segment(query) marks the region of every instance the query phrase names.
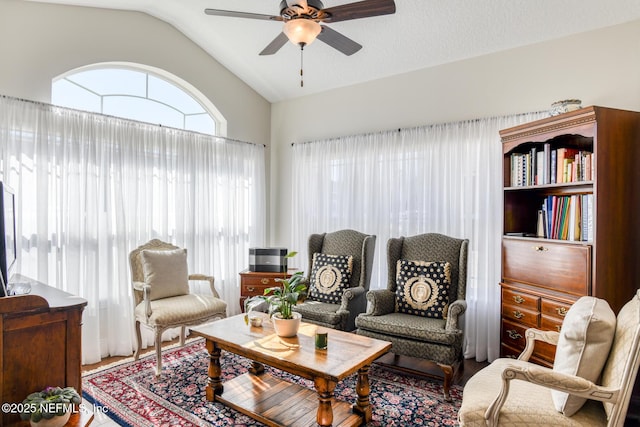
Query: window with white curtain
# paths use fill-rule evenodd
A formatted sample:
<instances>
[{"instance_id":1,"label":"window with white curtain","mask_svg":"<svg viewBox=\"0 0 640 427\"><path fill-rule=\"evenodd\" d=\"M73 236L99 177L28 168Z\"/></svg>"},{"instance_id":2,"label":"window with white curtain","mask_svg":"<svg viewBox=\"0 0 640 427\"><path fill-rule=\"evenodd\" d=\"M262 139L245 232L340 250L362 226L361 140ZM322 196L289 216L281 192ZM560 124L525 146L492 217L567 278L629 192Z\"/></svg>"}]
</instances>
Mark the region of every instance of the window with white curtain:
<instances>
[{"instance_id":1,"label":"window with white curtain","mask_svg":"<svg viewBox=\"0 0 640 427\"><path fill-rule=\"evenodd\" d=\"M0 96L0 178L17 191L18 260L17 272L87 299L88 303L83 315L83 363L93 363L108 355L130 355L135 347L133 324L133 303L128 257L131 250L154 237L187 248L189 272L213 275L220 295L227 302L229 315L238 313L239 288L237 275L248 263L248 247L264 244L265 178L263 146L82 111ZM150 332L144 339L146 345L152 345L153 339ZM207 287L195 285L195 291L205 292Z\"/></svg>"},{"instance_id":2,"label":"window with white curtain","mask_svg":"<svg viewBox=\"0 0 640 427\"><path fill-rule=\"evenodd\" d=\"M301 250L300 259L307 259L305 242L310 234L328 232L348 228L377 236L371 289L387 287L386 245L389 238L434 232L469 240L469 251L465 322L465 356L492 360L499 356L499 318L500 242L502 230L502 195L501 188L502 160L499 130L543 117L537 113L493 118L352 136L295 144L292 149L293 180L292 203L292 240Z\"/></svg>"}]
</instances>

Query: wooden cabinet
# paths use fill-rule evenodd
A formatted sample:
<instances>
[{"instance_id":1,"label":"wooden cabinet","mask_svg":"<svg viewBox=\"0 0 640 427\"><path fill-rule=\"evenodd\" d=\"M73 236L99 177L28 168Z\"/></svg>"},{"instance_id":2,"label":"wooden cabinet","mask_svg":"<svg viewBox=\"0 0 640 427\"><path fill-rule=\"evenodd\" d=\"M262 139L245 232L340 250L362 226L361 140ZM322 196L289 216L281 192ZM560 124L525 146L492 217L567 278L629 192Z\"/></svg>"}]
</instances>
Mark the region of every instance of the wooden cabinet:
<instances>
[{"instance_id":1,"label":"wooden cabinet","mask_svg":"<svg viewBox=\"0 0 640 427\"><path fill-rule=\"evenodd\" d=\"M285 278L285 274L281 272L254 272L247 270L243 270L240 274L241 289L239 302L241 310L244 311L244 301L249 297L264 294L264 290L271 287L279 286L279 283L274 279L281 278ZM286 274L287 278L291 276L296 270L290 268Z\"/></svg>"},{"instance_id":2,"label":"wooden cabinet","mask_svg":"<svg viewBox=\"0 0 640 427\"><path fill-rule=\"evenodd\" d=\"M30 294L0 298L0 402L5 403L20 403L29 393L42 390L48 386L72 386L81 394L81 332L82 312L88 301L68 293L22 277L18 277L19 282L30 282L32 289ZM7 426L19 420L19 415L4 412L1 425Z\"/></svg>"},{"instance_id":3,"label":"wooden cabinet","mask_svg":"<svg viewBox=\"0 0 640 427\"><path fill-rule=\"evenodd\" d=\"M503 181L504 217L502 246L501 351L503 356L517 356L524 347L524 330L530 326L546 330L559 330L564 316L573 302L582 295L592 295L607 300L616 314L635 293L640 275L640 223L637 218L640 211L640 113L600 107L588 107L500 131L503 147ZM543 346L533 354L533 361L550 367L553 363L555 347ZM558 159L566 154L568 160L558 169Z\"/></svg>"}]
</instances>

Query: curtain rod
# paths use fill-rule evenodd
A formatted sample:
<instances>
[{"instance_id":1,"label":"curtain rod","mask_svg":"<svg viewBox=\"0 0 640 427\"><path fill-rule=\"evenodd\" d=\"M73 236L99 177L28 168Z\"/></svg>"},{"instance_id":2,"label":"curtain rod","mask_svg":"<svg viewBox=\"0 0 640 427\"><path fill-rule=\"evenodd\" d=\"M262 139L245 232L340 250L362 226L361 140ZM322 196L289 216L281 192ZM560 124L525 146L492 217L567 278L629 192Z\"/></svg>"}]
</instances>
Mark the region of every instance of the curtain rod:
<instances>
[{"instance_id":1,"label":"curtain rod","mask_svg":"<svg viewBox=\"0 0 640 427\"><path fill-rule=\"evenodd\" d=\"M88 114L97 117L113 118L114 119L120 120L134 124L138 124L155 127L168 129L180 132L192 133L215 138L219 138L229 142L234 142L266 147L267 145L251 142L215 135L207 134L200 132L190 130L182 129L146 122L110 115L71 108L38 101L32 100L1 94L0 93L0 98L29 103L47 108L52 107L77 113Z\"/></svg>"},{"instance_id":2,"label":"curtain rod","mask_svg":"<svg viewBox=\"0 0 640 427\"><path fill-rule=\"evenodd\" d=\"M532 114L539 114L547 112L547 110L539 110L541 111L536 111L520 113L515 114L511 116L494 116L449 122L421 125L411 127L403 128L391 129L373 132L368 132L357 134L353 134L345 136L339 136L331 138L326 138L329 140L336 140L342 138L347 138L380 135L391 132L401 132L404 130L414 130L423 129L435 126L468 123L497 118L512 117L517 117ZM319 142L325 140L309 140L311 141L296 142L292 142L290 146L301 145Z\"/></svg>"}]
</instances>

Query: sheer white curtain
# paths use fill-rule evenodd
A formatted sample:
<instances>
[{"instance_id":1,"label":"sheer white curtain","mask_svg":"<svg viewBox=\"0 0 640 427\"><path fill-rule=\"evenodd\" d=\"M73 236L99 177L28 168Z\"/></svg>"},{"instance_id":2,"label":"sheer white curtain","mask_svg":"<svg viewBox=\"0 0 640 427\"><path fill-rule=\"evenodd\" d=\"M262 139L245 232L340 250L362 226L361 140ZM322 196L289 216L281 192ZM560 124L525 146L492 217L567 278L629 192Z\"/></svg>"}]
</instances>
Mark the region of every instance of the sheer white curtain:
<instances>
[{"instance_id":1,"label":"sheer white curtain","mask_svg":"<svg viewBox=\"0 0 640 427\"><path fill-rule=\"evenodd\" d=\"M248 263L248 247L265 243L264 147L220 138L0 96L0 155L2 179L17 192L19 251L18 272L85 298L89 301L83 316L83 363L92 363L107 355L130 355L135 346L132 311L133 307L128 256L132 249L154 237L188 248L189 271L215 275L217 289L228 304L228 314L238 314L239 285L238 274ZM207 286L196 284L195 291L204 292ZM145 339L147 345L153 345L150 332Z\"/></svg>"},{"instance_id":2,"label":"sheer white curtain","mask_svg":"<svg viewBox=\"0 0 640 427\"><path fill-rule=\"evenodd\" d=\"M292 196L292 241L300 250L299 260L307 260L306 241L309 234L326 232L349 228L377 236L377 242L371 288L386 288L386 244L389 238L435 232L469 240L468 280L467 293L468 310L465 316L465 357L491 361L499 356L500 246L502 227L502 149L498 130L540 118L542 113L527 114L428 126L295 144L292 152L294 182Z\"/></svg>"}]
</instances>

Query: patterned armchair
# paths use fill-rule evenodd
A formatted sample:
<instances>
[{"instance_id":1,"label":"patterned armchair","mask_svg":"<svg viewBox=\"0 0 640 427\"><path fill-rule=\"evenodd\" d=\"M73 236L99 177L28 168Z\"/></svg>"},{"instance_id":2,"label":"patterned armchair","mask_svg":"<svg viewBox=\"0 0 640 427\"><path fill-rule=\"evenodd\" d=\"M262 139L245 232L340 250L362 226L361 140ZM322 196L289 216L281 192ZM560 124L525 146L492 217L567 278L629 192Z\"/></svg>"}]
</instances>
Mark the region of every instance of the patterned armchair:
<instances>
[{"instance_id":1,"label":"patterned armchair","mask_svg":"<svg viewBox=\"0 0 640 427\"><path fill-rule=\"evenodd\" d=\"M355 329L354 321L357 315L366 310L366 293L369 288L375 248L376 235L368 235L352 230L341 230L330 233L312 234L308 239L308 252L309 258L307 274L310 281L309 295L304 302L294 307L294 311L301 313L303 320L330 328L351 331ZM333 301L319 299L312 291L313 281L314 254L323 254L330 256L352 257L352 271L344 290L337 293ZM336 277L331 272L325 276ZM322 280L320 273L317 280ZM316 271L319 263L316 261ZM316 255L316 260L320 259Z\"/></svg>"},{"instance_id":2,"label":"patterned armchair","mask_svg":"<svg viewBox=\"0 0 640 427\"><path fill-rule=\"evenodd\" d=\"M454 371L462 360L463 331L459 325L459 318L466 310L465 294L466 290L468 240L457 239L440 234L430 233L410 237L390 238L387 245L388 273L387 289L371 290L367 295L369 306L367 311L356 318L357 334L392 342L392 352L399 355L421 358L436 363L444 373L444 395L448 400L450 386Z\"/></svg>"},{"instance_id":3,"label":"patterned armchair","mask_svg":"<svg viewBox=\"0 0 640 427\"><path fill-rule=\"evenodd\" d=\"M161 334L169 328L180 327L180 345L184 345L186 327L202 324L217 318L226 318L226 304L219 296L215 289L213 277L197 274L188 274L186 254L186 250L158 240L154 239L130 252L129 256L135 303L134 313L137 347L133 359L138 360L142 344L141 335L141 324L153 329L155 336L155 347L157 360L156 375L160 375L162 366L161 345ZM188 280L208 281L213 296L190 293Z\"/></svg>"},{"instance_id":4,"label":"patterned armchair","mask_svg":"<svg viewBox=\"0 0 640 427\"><path fill-rule=\"evenodd\" d=\"M612 314L613 319L611 333L606 334L595 331L590 338L585 330L592 327L583 325L569 333L564 331L568 318L564 319L560 332L528 329L525 349L517 360L506 358L497 359L471 377L465 386L462 404L458 416L461 427L491 426L623 426L631 397L640 361L640 290L636 295L619 312L617 318ZM529 362L536 340L558 345L554 368L548 368ZM567 370L557 368L558 362L563 365L573 357L558 358L558 351L564 351L566 345L571 345L571 337L574 337L575 356L586 358L578 362L584 366ZM579 404L573 403L569 414L566 410L568 399L579 399ZM604 363L600 370L592 364L601 356ZM604 338L608 338L608 351L601 348ZM599 314L590 321L602 322ZM591 380L584 377L590 375L597 380ZM563 394L569 396L558 401ZM596 348L588 350L594 343Z\"/></svg>"}]
</instances>

